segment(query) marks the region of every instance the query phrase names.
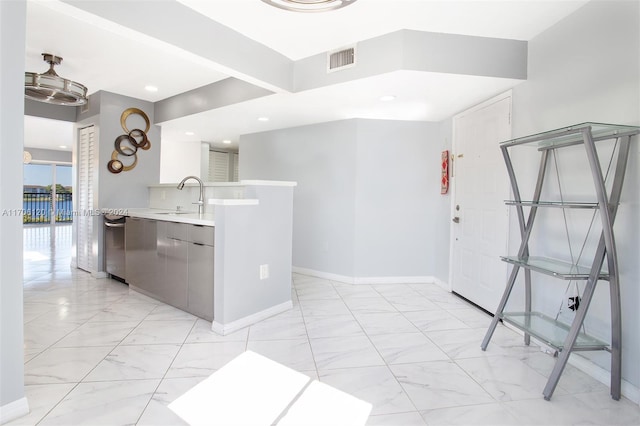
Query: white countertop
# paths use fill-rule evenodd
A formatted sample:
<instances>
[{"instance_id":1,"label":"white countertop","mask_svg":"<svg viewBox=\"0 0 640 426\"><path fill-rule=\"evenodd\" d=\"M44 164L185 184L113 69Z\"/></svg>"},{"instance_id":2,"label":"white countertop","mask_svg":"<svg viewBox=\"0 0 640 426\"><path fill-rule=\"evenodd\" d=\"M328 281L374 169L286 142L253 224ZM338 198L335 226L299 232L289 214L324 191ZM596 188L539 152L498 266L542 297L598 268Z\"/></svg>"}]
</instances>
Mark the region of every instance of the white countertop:
<instances>
[{"instance_id":1,"label":"white countertop","mask_svg":"<svg viewBox=\"0 0 640 426\"><path fill-rule=\"evenodd\" d=\"M215 213L210 213L198 214L197 212L169 210L170 209L148 208L104 208L100 210L103 214L118 215L158 220L209 226L215 226ZM208 199L206 203L210 205L231 206L244 206L259 205L259 199Z\"/></svg>"},{"instance_id":2,"label":"white countertop","mask_svg":"<svg viewBox=\"0 0 640 426\"><path fill-rule=\"evenodd\" d=\"M238 182L203 182L203 187L227 187L262 186L284 186L293 187L297 186L297 182L289 181L256 180L243 180ZM177 186L177 182L175 183L166 183L149 185L150 188L174 188ZM185 186L199 186L198 182L185 182Z\"/></svg>"},{"instance_id":3,"label":"white countertop","mask_svg":"<svg viewBox=\"0 0 640 426\"><path fill-rule=\"evenodd\" d=\"M215 218L213 213L207 213L200 215L197 213L190 213L184 212L176 213L175 210L169 210L145 208L131 208L127 209L120 209L124 215L141 218L165 221L210 226L215 226ZM112 209L103 209L107 211Z\"/></svg>"},{"instance_id":4,"label":"white countertop","mask_svg":"<svg viewBox=\"0 0 640 426\"><path fill-rule=\"evenodd\" d=\"M259 199L208 199L208 205L226 205L228 206L233 205L259 205Z\"/></svg>"}]
</instances>

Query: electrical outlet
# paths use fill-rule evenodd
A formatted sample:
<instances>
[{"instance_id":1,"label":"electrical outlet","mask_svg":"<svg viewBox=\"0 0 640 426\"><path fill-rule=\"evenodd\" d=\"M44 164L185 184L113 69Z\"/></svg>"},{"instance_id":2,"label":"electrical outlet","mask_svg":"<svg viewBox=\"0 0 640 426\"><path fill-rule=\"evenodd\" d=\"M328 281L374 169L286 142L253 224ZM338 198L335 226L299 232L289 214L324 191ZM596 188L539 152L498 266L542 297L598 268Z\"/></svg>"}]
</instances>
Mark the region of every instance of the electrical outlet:
<instances>
[{"instance_id":1,"label":"electrical outlet","mask_svg":"<svg viewBox=\"0 0 640 426\"><path fill-rule=\"evenodd\" d=\"M262 264L264 265L260 265L260 280L264 280L269 278L269 265L267 264Z\"/></svg>"}]
</instances>

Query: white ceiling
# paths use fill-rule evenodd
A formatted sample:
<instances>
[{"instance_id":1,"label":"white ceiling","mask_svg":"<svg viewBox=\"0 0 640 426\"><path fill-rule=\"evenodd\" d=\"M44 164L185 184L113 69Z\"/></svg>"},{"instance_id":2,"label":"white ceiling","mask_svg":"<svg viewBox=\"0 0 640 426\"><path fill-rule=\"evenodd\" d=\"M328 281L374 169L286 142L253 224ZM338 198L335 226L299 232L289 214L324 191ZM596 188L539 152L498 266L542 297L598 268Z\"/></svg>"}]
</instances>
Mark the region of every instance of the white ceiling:
<instances>
[{"instance_id":1,"label":"white ceiling","mask_svg":"<svg viewBox=\"0 0 640 426\"><path fill-rule=\"evenodd\" d=\"M178 48L166 44L56 1L28 1L27 22L26 71L41 72L48 70L48 64L43 62L41 53L50 53L63 57L62 63L56 67L56 72L61 76L81 83L88 87L90 94L103 90L153 102L223 79L228 76L218 72L211 66ZM144 89L146 85L156 86L159 90L155 94Z\"/></svg>"},{"instance_id":2,"label":"white ceiling","mask_svg":"<svg viewBox=\"0 0 640 426\"><path fill-rule=\"evenodd\" d=\"M294 60L300 59L397 30L406 29L525 40L530 39L582 6L587 0L526 1L362 0L338 11L302 14L272 8L260 0L179 0L182 4ZM216 144L228 138L236 145L240 134L347 118L370 118L438 121L518 84L518 80L406 71L390 73L297 93L281 93L162 123L163 140L173 141L202 140ZM91 93L103 90L150 101L156 101L227 78L217 65L209 60L58 1L28 1L26 71L44 72L47 68L39 53L47 52L62 56L65 60L56 69L59 75L85 84ZM44 125L25 131L25 146L35 146L36 140L47 140L47 136L35 136ZM397 96L393 102L382 102L377 98L387 94ZM145 85L158 86L158 92L152 93L145 90ZM58 149L61 144L50 139L50 149ZM260 116L269 116L269 122L257 122ZM186 131L195 132L193 136L184 135ZM154 19L151 7L148 19Z\"/></svg>"},{"instance_id":3,"label":"white ceiling","mask_svg":"<svg viewBox=\"0 0 640 426\"><path fill-rule=\"evenodd\" d=\"M274 8L259 0L177 0L181 3L220 23L229 27L295 60L342 47L360 41L403 29L524 40L530 39L574 11L587 1L560 0L360 0L345 8L331 12L317 13L297 13Z\"/></svg>"},{"instance_id":4,"label":"white ceiling","mask_svg":"<svg viewBox=\"0 0 640 426\"><path fill-rule=\"evenodd\" d=\"M73 123L69 122L30 116L25 116L25 129L24 133L25 143L25 147L30 148L49 149L67 151L71 151L71 147L73 140L73 131L74 127Z\"/></svg>"},{"instance_id":5,"label":"white ceiling","mask_svg":"<svg viewBox=\"0 0 640 426\"><path fill-rule=\"evenodd\" d=\"M398 71L390 73L298 93L280 93L163 123L162 135L170 140L203 140L219 142L225 139L236 141L237 135L337 120L357 118L426 121L441 121L470 104L476 104L519 83L519 80L411 71ZM396 96L394 101L381 101L380 97L386 95ZM194 136L185 136L185 130L196 132ZM270 118L267 122L258 121L260 117ZM214 140L207 135L216 135ZM484 84L477 84L481 78Z\"/></svg>"}]
</instances>

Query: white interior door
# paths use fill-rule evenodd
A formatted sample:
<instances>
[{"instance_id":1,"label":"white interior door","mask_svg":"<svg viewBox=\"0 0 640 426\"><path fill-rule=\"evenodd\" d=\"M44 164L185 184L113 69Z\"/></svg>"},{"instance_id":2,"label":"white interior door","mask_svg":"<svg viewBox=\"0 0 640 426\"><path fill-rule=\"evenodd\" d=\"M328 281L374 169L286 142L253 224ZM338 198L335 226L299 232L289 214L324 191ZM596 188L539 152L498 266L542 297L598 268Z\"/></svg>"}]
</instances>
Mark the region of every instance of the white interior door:
<instances>
[{"instance_id":1,"label":"white interior door","mask_svg":"<svg viewBox=\"0 0 640 426\"><path fill-rule=\"evenodd\" d=\"M94 164L96 155L95 129L93 125L79 130L79 138L77 160L77 182L75 190L76 205L76 209L79 213L74 219L76 230L77 239L76 244L77 252L76 259L77 267L86 271L95 272L93 242L94 234L94 222L93 217L88 213L94 211Z\"/></svg>"},{"instance_id":2,"label":"white interior door","mask_svg":"<svg viewBox=\"0 0 640 426\"><path fill-rule=\"evenodd\" d=\"M209 173L208 180L211 182L229 182L229 153L225 152L209 151Z\"/></svg>"},{"instance_id":3,"label":"white interior door","mask_svg":"<svg viewBox=\"0 0 640 426\"><path fill-rule=\"evenodd\" d=\"M451 227L451 264L450 273L452 290L490 312L495 312L505 286L507 267L498 257L506 253L508 237L508 209L503 202L509 198L508 176L498 143L511 138L511 97L509 93L454 117L452 222Z\"/></svg>"}]
</instances>

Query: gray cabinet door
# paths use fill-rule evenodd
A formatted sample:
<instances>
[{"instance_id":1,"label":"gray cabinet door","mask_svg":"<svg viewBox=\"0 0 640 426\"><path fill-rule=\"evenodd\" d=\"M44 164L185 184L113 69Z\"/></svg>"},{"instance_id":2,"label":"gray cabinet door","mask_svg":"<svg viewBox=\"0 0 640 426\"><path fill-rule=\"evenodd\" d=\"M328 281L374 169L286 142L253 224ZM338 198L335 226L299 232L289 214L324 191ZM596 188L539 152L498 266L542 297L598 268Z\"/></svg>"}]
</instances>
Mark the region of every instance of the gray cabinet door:
<instances>
[{"instance_id":1,"label":"gray cabinet door","mask_svg":"<svg viewBox=\"0 0 640 426\"><path fill-rule=\"evenodd\" d=\"M152 220L133 218L127 218L125 226L125 247L127 282L133 286L152 293L157 275L157 260L158 256L157 235L157 222Z\"/></svg>"},{"instance_id":2,"label":"gray cabinet door","mask_svg":"<svg viewBox=\"0 0 640 426\"><path fill-rule=\"evenodd\" d=\"M151 220L149 219L127 218L125 243L127 276L129 285L159 300L211 321L213 318L214 246L198 242L202 240L213 244L213 228Z\"/></svg>"},{"instance_id":3,"label":"gray cabinet door","mask_svg":"<svg viewBox=\"0 0 640 426\"><path fill-rule=\"evenodd\" d=\"M142 219L127 217L125 224L125 273L127 277L127 282L132 285L137 285L140 280L140 270L138 266L140 261L142 242L141 238L144 233Z\"/></svg>"},{"instance_id":4,"label":"gray cabinet door","mask_svg":"<svg viewBox=\"0 0 640 426\"><path fill-rule=\"evenodd\" d=\"M198 316L213 321L213 297L214 275L214 247L197 243L189 243L188 250L188 311Z\"/></svg>"},{"instance_id":5,"label":"gray cabinet door","mask_svg":"<svg viewBox=\"0 0 640 426\"><path fill-rule=\"evenodd\" d=\"M172 238L167 238L166 243L166 255L165 274L159 282L161 282L161 297L170 304L181 309L187 310L188 265L188 242Z\"/></svg>"}]
</instances>

